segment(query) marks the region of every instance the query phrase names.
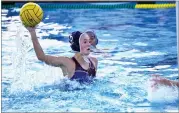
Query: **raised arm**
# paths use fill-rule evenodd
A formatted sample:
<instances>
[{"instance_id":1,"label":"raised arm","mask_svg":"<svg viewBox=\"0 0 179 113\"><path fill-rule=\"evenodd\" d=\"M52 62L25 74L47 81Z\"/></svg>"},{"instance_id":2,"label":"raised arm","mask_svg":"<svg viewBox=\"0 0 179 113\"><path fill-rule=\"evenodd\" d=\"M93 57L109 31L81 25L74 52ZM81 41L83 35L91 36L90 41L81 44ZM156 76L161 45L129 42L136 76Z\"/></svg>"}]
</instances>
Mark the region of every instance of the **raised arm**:
<instances>
[{"instance_id":1,"label":"raised arm","mask_svg":"<svg viewBox=\"0 0 179 113\"><path fill-rule=\"evenodd\" d=\"M63 66L67 66L67 65L70 61L70 59L66 57L60 57L45 55L45 54L37 38L35 28L29 27L27 27L27 29L30 33L33 45L36 55L38 59L39 60L44 62L49 65L55 66L56 67Z\"/></svg>"}]
</instances>

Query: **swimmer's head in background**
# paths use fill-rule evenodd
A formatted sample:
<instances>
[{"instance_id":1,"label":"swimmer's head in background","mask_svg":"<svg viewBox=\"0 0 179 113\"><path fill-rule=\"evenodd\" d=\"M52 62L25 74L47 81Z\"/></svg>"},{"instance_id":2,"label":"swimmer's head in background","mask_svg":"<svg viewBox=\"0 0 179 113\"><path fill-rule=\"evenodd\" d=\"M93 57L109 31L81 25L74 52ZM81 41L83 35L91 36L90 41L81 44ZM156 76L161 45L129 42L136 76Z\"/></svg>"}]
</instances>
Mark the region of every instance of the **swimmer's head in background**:
<instances>
[{"instance_id":1,"label":"swimmer's head in background","mask_svg":"<svg viewBox=\"0 0 179 113\"><path fill-rule=\"evenodd\" d=\"M80 52L80 48L79 41L80 35L83 34L79 31L74 31L76 32L72 32L72 33L69 37L69 42L71 43L71 47L73 51L75 51Z\"/></svg>"},{"instance_id":2,"label":"swimmer's head in background","mask_svg":"<svg viewBox=\"0 0 179 113\"><path fill-rule=\"evenodd\" d=\"M96 46L98 43L98 39L94 31L90 30L89 30L84 33L87 33L91 40L91 45L95 47L96 47Z\"/></svg>"}]
</instances>

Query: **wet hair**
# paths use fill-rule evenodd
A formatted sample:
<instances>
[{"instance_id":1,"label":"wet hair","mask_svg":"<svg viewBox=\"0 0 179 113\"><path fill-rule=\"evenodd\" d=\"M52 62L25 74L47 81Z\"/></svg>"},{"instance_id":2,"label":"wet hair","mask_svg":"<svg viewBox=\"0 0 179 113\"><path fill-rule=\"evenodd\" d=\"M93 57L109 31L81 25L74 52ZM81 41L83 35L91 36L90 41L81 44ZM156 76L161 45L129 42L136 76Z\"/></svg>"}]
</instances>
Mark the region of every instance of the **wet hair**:
<instances>
[{"instance_id":1,"label":"wet hair","mask_svg":"<svg viewBox=\"0 0 179 113\"><path fill-rule=\"evenodd\" d=\"M89 30L85 32L87 33L90 38L91 36L94 37L95 41L95 45L99 44L98 43L98 39L95 33L93 32L95 31Z\"/></svg>"},{"instance_id":2,"label":"wet hair","mask_svg":"<svg viewBox=\"0 0 179 113\"><path fill-rule=\"evenodd\" d=\"M75 31L74 33L73 31L69 37L69 42L72 44L70 46L73 51L77 51L80 52L80 48L79 41L80 35L83 34L79 31Z\"/></svg>"}]
</instances>

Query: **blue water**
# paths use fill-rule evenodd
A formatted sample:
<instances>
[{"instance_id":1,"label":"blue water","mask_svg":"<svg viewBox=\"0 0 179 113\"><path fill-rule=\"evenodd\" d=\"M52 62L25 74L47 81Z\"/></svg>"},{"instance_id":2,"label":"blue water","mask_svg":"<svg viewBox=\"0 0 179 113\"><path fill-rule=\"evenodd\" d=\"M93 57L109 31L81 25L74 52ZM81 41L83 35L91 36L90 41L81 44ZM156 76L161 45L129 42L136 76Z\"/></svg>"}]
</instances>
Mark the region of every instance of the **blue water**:
<instances>
[{"instance_id":1,"label":"blue water","mask_svg":"<svg viewBox=\"0 0 179 113\"><path fill-rule=\"evenodd\" d=\"M81 85L76 82L69 81L67 78L63 77L60 68L50 67L37 60L30 38L29 34L22 25L18 15L20 9L16 8L9 9L2 9L2 93L2 112L49 112L83 111L104 112L138 112L142 111L147 112L161 112L178 111L178 91L171 89L164 88L157 92L150 92L147 81L150 79L151 74L159 74L172 80L176 80L178 75L176 25L176 15L175 8L169 9L83 9L44 9L44 18L37 28L37 35L44 51L47 54L61 56L73 56L68 41L68 35L73 31L77 30L84 31L90 29L95 31L99 39L98 48L104 51L103 53L90 53L99 60L97 76L92 84L87 84ZM149 94L153 96L153 98L149 98Z\"/></svg>"}]
</instances>

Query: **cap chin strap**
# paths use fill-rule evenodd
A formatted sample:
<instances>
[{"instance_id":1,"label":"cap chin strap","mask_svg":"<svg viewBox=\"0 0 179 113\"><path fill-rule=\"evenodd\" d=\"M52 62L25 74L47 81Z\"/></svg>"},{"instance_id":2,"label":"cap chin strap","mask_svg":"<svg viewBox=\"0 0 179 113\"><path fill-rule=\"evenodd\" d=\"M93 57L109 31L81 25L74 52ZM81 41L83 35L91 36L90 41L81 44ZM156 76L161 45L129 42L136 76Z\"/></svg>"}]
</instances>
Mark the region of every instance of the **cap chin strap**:
<instances>
[{"instance_id":1,"label":"cap chin strap","mask_svg":"<svg viewBox=\"0 0 179 113\"><path fill-rule=\"evenodd\" d=\"M82 55L83 58L85 62L90 63L89 58L87 55Z\"/></svg>"},{"instance_id":2,"label":"cap chin strap","mask_svg":"<svg viewBox=\"0 0 179 113\"><path fill-rule=\"evenodd\" d=\"M88 55L85 55L81 53L81 47L78 48L80 48L80 53L82 56L85 62L90 63ZM80 47L80 38L83 38L81 36L83 33L80 35L79 41L79 45Z\"/></svg>"}]
</instances>

